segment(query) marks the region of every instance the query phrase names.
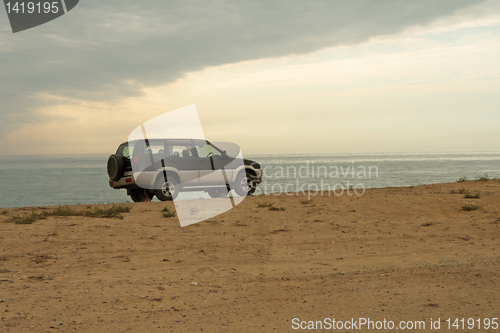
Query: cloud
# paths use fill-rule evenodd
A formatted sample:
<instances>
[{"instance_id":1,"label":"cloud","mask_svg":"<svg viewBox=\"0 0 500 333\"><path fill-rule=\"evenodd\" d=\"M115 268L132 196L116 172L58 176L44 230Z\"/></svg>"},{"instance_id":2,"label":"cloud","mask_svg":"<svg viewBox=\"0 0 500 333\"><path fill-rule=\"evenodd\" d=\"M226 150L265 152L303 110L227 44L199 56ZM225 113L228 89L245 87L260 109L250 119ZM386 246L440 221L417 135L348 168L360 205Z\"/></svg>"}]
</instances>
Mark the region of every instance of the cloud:
<instances>
[{"instance_id":1,"label":"cloud","mask_svg":"<svg viewBox=\"0 0 500 333\"><path fill-rule=\"evenodd\" d=\"M332 46L359 44L375 37L396 34L410 27L424 25L480 2L469 0L437 0L405 1L396 0L314 1L275 0L243 1L224 0L206 1L149 1L113 0L106 1L88 0L82 2L67 15L39 27L16 34L8 33L9 27L6 13L0 10L0 25L3 29L0 34L0 136L20 124L44 122L51 118L38 111L50 105L75 101L100 101L111 102L140 95L143 88L173 82L187 73L218 65L256 59L307 53ZM52 99L45 97L51 95L65 99Z\"/></svg>"}]
</instances>

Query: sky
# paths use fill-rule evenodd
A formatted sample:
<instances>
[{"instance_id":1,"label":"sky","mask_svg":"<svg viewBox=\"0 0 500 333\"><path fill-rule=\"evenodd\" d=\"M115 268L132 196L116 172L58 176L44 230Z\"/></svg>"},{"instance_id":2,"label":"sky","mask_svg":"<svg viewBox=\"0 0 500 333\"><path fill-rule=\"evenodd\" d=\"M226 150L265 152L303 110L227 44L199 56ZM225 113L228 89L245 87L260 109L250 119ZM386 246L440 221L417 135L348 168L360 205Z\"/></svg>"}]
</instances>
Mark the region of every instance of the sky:
<instances>
[{"instance_id":1,"label":"sky","mask_svg":"<svg viewBox=\"0 0 500 333\"><path fill-rule=\"evenodd\" d=\"M499 1L439 0L403 1L399 0L307 1L284 0L264 1L182 1L82 0L71 12L49 23L15 34L11 32L6 12L0 9L0 155L113 153L137 126L168 111L195 104L207 139L214 141L230 141L240 145L244 153L276 153L380 151L500 150L500 65L500 5Z\"/></svg>"}]
</instances>

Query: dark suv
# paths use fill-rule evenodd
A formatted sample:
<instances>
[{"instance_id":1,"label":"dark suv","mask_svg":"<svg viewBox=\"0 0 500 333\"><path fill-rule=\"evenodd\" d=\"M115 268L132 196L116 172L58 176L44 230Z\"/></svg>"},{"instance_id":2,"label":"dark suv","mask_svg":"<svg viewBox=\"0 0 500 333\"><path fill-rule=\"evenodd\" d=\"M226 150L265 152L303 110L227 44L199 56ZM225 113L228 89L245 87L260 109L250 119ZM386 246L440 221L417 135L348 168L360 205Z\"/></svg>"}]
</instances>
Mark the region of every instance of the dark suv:
<instances>
[{"instance_id":1,"label":"dark suv","mask_svg":"<svg viewBox=\"0 0 500 333\"><path fill-rule=\"evenodd\" d=\"M233 144L227 143L214 144L206 140L192 139L151 139L149 140L136 140L123 143L118 147L117 152L108 158L107 167L110 186L115 189L127 189L127 193L134 202L149 201L155 196L161 201L174 200L181 191L205 191L213 198L225 196L232 188L239 196L246 196L254 193L257 185L261 183L262 175L259 162L241 158L239 147Z\"/></svg>"}]
</instances>

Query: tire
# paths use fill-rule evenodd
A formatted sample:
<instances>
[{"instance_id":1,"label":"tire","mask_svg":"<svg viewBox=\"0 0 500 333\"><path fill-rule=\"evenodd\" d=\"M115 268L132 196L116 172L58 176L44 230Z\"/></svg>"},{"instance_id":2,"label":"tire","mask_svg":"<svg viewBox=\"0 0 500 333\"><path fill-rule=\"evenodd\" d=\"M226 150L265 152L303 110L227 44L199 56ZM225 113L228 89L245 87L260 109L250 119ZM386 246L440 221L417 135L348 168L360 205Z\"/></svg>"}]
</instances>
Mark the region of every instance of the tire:
<instances>
[{"instance_id":1,"label":"tire","mask_svg":"<svg viewBox=\"0 0 500 333\"><path fill-rule=\"evenodd\" d=\"M238 195L241 196L245 196L250 195L254 193L256 189L256 184L253 176L244 172L240 172L237 176L233 186L233 188Z\"/></svg>"},{"instance_id":2,"label":"tire","mask_svg":"<svg viewBox=\"0 0 500 333\"><path fill-rule=\"evenodd\" d=\"M129 194L133 202L149 202L155 196L144 189L131 189L130 191L129 189Z\"/></svg>"},{"instance_id":3,"label":"tire","mask_svg":"<svg viewBox=\"0 0 500 333\"><path fill-rule=\"evenodd\" d=\"M226 196L228 191L223 189L218 189L220 190L211 190L207 191L208 195L212 198L219 198L224 197Z\"/></svg>"},{"instance_id":4,"label":"tire","mask_svg":"<svg viewBox=\"0 0 500 333\"><path fill-rule=\"evenodd\" d=\"M125 164L122 156L115 154L109 156L107 164L107 169L108 175L111 180L116 181L120 179L124 174L125 168Z\"/></svg>"},{"instance_id":5,"label":"tire","mask_svg":"<svg viewBox=\"0 0 500 333\"><path fill-rule=\"evenodd\" d=\"M168 177L166 183L164 180L162 174L158 179L155 194L157 198L161 201L170 201L175 200L179 193L179 184L177 180L173 177Z\"/></svg>"}]
</instances>

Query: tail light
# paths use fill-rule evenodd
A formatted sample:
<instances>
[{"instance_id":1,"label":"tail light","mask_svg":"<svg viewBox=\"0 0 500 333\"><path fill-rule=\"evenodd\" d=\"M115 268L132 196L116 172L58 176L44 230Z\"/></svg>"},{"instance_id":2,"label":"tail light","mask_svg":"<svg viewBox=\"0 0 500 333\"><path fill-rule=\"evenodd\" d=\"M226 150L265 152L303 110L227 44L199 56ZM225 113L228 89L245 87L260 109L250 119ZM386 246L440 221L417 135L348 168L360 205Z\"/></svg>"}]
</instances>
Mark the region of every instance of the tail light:
<instances>
[{"instance_id":1,"label":"tail light","mask_svg":"<svg viewBox=\"0 0 500 333\"><path fill-rule=\"evenodd\" d=\"M127 182L125 183L131 183L132 181L132 179L131 178L127 178L125 181Z\"/></svg>"},{"instance_id":2,"label":"tail light","mask_svg":"<svg viewBox=\"0 0 500 333\"><path fill-rule=\"evenodd\" d=\"M114 182L113 181L109 181L109 185L112 186L114 185Z\"/></svg>"}]
</instances>

